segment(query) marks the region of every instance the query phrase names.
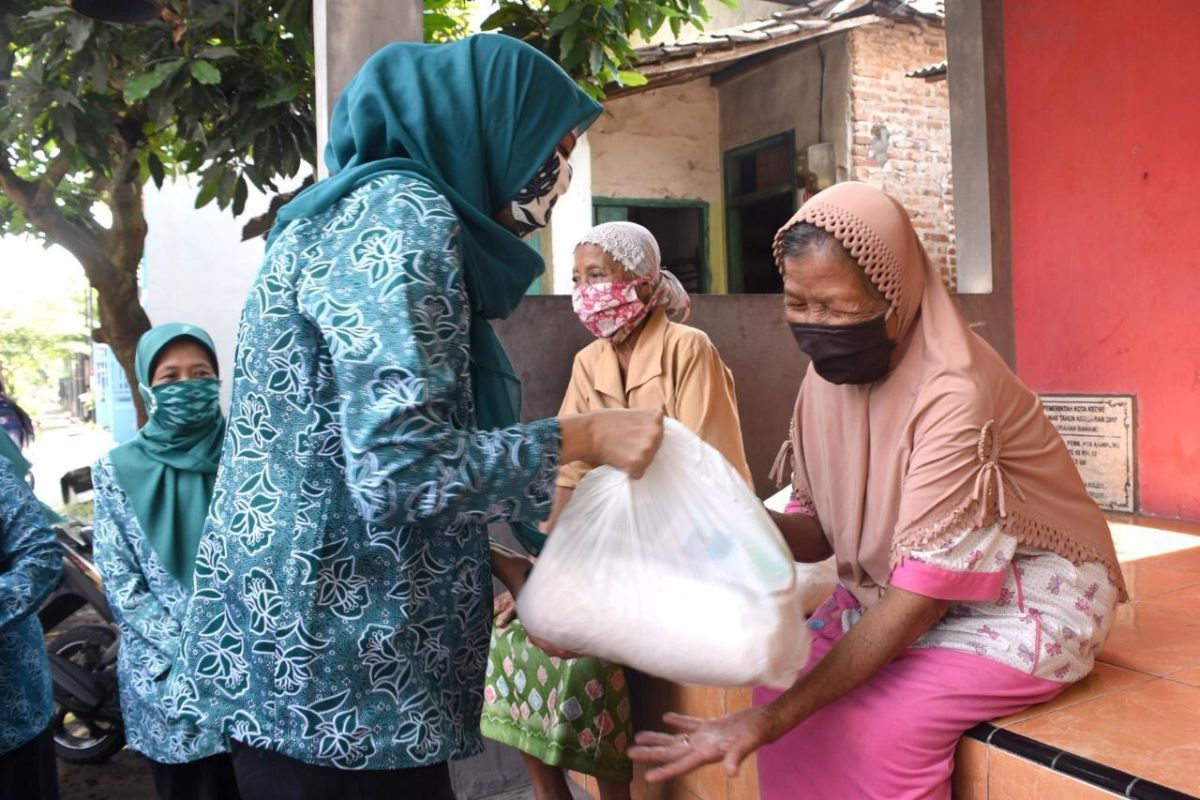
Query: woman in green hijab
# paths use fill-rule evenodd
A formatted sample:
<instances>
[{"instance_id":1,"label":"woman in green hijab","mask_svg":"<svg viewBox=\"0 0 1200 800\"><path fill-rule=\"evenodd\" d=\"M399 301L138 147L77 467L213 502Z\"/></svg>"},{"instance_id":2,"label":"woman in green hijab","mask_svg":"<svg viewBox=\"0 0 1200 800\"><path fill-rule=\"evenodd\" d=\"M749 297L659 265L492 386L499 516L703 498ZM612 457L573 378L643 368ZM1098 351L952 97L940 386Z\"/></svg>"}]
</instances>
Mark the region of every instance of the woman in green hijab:
<instances>
[{"instance_id":1,"label":"woman in green hijab","mask_svg":"<svg viewBox=\"0 0 1200 800\"><path fill-rule=\"evenodd\" d=\"M510 315L543 267L542 259L521 237L547 224L555 201L568 187L574 140L601 111L556 64L531 47L507 36L481 35L448 45L392 44L373 55L344 89L332 116L326 160L332 174L283 208L243 313L234 371L230 427L187 616L183 654L201 699L195 718L227 729L243 797L452 798L447 760L474 755L484 749L479 727L492 605L487 524L510 523L523 533L549 514L559 462L580 460L642 473L661 440L661 413L623 411L521 424L518 379L488 321Z\"/></svg>"},{"instance_id":2,"label":"woman in green hijab","mask_svg":"<svg viewBox=\"0 0 1200 800\"><path fill-rule=\"evenodd\" d=\"M121 632L118 666L120 697L128 745L150 759L157 791L162 800L213 800L238 797L230 758L221 733L202 729L192 720L174 713L195 701L166 681L179 649L180 624L190 598L199 542L212 494L225 426L219 403L219 383L213 343L206 331L192 325L168 324L153 328L140 338L135 360L138 388L148 412L148 422L132 440L118 447L94 464L96 565Z\"/></svg>"}]
</instances>

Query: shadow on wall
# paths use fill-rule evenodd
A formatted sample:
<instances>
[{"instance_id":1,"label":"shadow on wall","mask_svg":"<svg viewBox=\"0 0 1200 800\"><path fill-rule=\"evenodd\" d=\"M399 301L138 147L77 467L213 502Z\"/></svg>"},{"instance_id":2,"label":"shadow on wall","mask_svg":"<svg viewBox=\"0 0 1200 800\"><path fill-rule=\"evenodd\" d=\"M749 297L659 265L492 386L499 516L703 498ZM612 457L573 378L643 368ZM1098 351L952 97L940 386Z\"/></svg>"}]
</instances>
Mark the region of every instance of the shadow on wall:
<instances>
[{"instance_id":1,"label":"shadow on wall","mask_svg":"<svg viewBox=\"0 0 1200 800\"><path fill-rule=\"evenodd\" d=\"M807 362L783 320L780 295L695 295L693 312L688 324L707 332L734 375L747 459L761 498L775 492L767 474L788 431L795 398ZM532 420L556 415L567 387L575 354L592 340L574 316L569 296L527 297L512 318L496 326L524 384L524 419Z\"/></svg>"},{"instance_id":2,"label":"shadow on wall","mask_svg":"<svg viewBox=\"0 0 1200 800\"><path fill-rule=\"evenodd\" d=\"M808 363L784 321L781 295L695 295L693 312L688 324L707 332L734 376L747 458L759 496L765 498L776 490L768 475L782 441L786 438L797 392ZM534 296L526 298L511 319L495 324L524 384L524 420L556 416L571 375L574 355L592 340L574 316L569 296ZM995 347L1011 365L1011 320L994 295L960 296L955 298L973 329Z\"/></svg>"}]
</instances>

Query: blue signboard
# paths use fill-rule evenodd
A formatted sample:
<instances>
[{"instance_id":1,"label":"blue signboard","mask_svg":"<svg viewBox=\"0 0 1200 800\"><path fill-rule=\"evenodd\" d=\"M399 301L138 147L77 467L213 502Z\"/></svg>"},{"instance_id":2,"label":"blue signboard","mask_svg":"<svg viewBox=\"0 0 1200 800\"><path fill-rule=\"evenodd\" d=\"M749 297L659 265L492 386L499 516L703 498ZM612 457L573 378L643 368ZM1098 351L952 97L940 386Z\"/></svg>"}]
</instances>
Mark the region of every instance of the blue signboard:
<instances>
[{"instance_id":1,"label":"blue signboard","mask_svg":"<svg viewBox=\"0 0 1200 800\"><path fill-rule=\"evenodd\" d=\"M122 368L111 348L102 344L93 344L93 354L94 378L92 386L95 403L97 424L111 433L116 443L120 444L132 438L136 432L136 412L129 384Z\"/></svg>"}]
</instances>

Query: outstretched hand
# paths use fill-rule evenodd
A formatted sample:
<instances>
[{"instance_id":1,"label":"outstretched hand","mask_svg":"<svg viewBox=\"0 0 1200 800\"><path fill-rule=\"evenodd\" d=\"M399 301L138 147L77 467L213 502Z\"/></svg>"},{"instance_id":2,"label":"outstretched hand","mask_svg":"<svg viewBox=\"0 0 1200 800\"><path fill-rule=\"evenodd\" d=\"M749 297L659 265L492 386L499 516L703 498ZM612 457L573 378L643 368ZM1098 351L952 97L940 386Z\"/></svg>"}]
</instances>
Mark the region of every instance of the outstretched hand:
<instances>
[{"instance_id":1,"label":"outstretched hand","mask_svg":"<svg viewBox=\"0 0 1200 800\"><path fill-rule=\"evenodd\" d=\"M676 735L657 732L639 732L635 738L635 745L627 751L633 761L658 765L647 772L646 777L650 782L662 782L678 777L710 763L722 762L728 776L735 776L744 760L757 749L778 737L774 717L764 708L751 708L718 718L703 719L671 713L665 714L663 719L669 725L683 732Z\"/></svg>"}]
</instances>

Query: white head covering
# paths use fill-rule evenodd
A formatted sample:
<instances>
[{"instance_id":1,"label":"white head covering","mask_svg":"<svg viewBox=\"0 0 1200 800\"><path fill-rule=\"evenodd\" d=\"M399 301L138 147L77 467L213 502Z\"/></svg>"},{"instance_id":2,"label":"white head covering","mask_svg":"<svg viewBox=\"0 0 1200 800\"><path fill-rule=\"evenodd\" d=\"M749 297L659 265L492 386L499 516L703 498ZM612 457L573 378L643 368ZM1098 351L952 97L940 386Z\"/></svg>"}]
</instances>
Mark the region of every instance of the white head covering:
<instances>
[{"instance_id":1,"label":"white head covering","mask_svg":"<svg viewBox=\"0 0 1200 800\"><path fill-rule=\"evenodd\" d=\"M661 253L657 242L649 230L638 224L626 221L612 221L595 226L584 235L575 247L590 244L600 248L637 276L650 279L654 292L651 302L665 307L668 313L685 320L690 313L691 305L690 297L676 276L661 267Z\"/></svg>"}]
</instances>

